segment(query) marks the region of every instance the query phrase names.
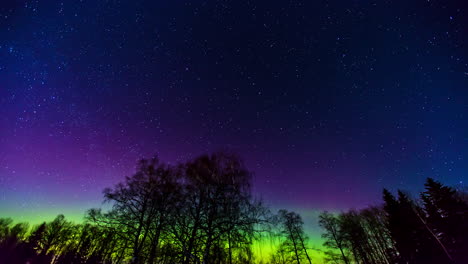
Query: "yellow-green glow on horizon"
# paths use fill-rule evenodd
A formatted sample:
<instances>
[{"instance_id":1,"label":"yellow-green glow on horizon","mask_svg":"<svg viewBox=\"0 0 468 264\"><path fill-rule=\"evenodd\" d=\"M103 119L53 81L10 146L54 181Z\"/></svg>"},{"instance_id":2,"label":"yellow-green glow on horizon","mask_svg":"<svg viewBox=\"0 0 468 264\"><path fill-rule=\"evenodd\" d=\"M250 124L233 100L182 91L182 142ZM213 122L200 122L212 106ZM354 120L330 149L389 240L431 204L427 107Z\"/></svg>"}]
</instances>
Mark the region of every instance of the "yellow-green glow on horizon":
<instances>
[{"instance_id":1,"label":"yellow-green glow on horizon","mask_svg":"<svg viewBox=\"0 0 468 264\"><path fill-rule=\"evenodd\" d=\"M261 260L265 263L269 263L267 262L270 261L271 257L277 250L279 246L279 240L271 239L267 237L258 241L254 242L253 246L253 252L257 260ZM318 238L310 239L308 245L306 245L309 256L314 264L324 264L324 259L322 247L323 242L319 236Z\"/></svg>"},{"instance_id":2,"label":"yellow-green glow on horizon","mask_svg":"<svg viewBox=\"0 0 468 264\"><path fill-rule=\"evenodd\" d=\"M39 212L32 210L24 211L10 210L3 210L0 214L0 218L9 218L13 219L16 223L21 222L26 222L32 225L36 225L44 222L48 222L53 220L58 214L63 214L67 220L77 223L82 223L84 220L85 212L77 212L76 210L68 209L55 209L43 210Z\"/></svg>"},{"instance_id":3,"label":"yellow-green glow on horizon","mask_svg":"<svg viewBox=\"0 0 468 264\"><path fill-rule=\"evenodd\" d=\"M63 214L67 220L76 223L81 223L84 221L86 210L52 208L52 209L38 211L30 210L21 211L9 209L4 210L0 213L0 217L7 217L11 218L16 222L27 222L32 226L37 225L45 221L46 222L52 221L58 214ZM306 209L295 209L294 211L298 213L302 216L304 223L304 231L309 238L307 247L309 256L310 256L314 264L324 264L322 243L324 242L321 236L322 231L318 225L318 216L321 212L320 210ZM277 249L279 245L279 240L265 236L254 242L252 248L256 259L265 263L270 260L271 256ZM275 213L276 209L271 211Z\"/></svg>"}]
</instances>

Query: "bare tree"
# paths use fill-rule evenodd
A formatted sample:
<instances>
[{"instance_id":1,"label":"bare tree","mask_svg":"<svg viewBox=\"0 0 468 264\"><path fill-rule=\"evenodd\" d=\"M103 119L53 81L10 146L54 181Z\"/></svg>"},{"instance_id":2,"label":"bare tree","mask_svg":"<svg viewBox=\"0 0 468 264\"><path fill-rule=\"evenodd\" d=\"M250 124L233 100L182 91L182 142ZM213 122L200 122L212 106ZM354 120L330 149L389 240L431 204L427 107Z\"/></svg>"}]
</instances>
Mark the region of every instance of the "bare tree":
<instances>
[{"instance_id":1,"label":"bare tree","mask_svg":"<svg viewBox=\"0 0 468 264\"><path fill-rule=\"evenodd\" d=\"M338 250L340 254L337 254L333 251L329 251L325 253L332 259L335 260L338 258L346 264L350 263L347 252L347 247L345 239L340 229L340 224L338 218L331 214L325 211L319 217L319 223L321 227L325 229L326 232L321 236L326 239L324 246L333 250Z\"/></svg>"},{"instance_id":2,"label":"bare tree","mask_svg":"<svg viewBox=\"0 0 468 264\"><path fill-rule=\"evenodd\" d=\"M281 232L285 239L280 247L281 256L284 256L284 253L291 252L293 253L294 259L298 264L305 258L309 264L313 263L312 262L307 250L306 244L308 239L304 232L303 227L303 223L302 219L300 215L294 212L290 212L286 210L280 210L278 214L279 220L281 227Z\"/></svg>"},{"instance_id":3,"label":"bare tree","mask_svg":"<svg viewBox=\"0 0 468 264\"><path fill-rule=\"evenodd\" d=\"M89 219L96 223L103 225L116 231L121 240L129 241L130 245L124 244L121 251L124 252L129 248L131 249L132 263L142 263L144 258L147 258L150 263L154 262L161 232L165 226L169 218L168 214L171 207L172 197L176 195L175 178L174 170L170 167L161 163L155 158L150 160L141 160L138 167L137 173L130 177L126 177L125 182L117 184L113 189L108 188L104 190L104 194L106 201L112 203L112 208L110 211L103 213L99 210L89 210ZM148 251L147 257L142 255Z\"/></svg>"},{"instance_id":4,"label":"bare tree","mask_svg":"<svg viewBox=\"0 0 468 264\"><path fill-rule=\"evenodd\" d=\"M177 207L176 218L177 225L172 227L174 237L182 247L184 263L201 260L205 263L210 263L213 255L221 256L220 251L224 250L221 245L227 244L227 262L232 264L233 249L237 247L247 248L244 246L250 244L254 232L253 227L258 221L258 209L261 205L253 202L250 191L251 174L244 166L241 160L235 155L227 153L215 153L215 154L201 156L183 165L184 177L183 198Z\"/></svg>"}]
</instances>

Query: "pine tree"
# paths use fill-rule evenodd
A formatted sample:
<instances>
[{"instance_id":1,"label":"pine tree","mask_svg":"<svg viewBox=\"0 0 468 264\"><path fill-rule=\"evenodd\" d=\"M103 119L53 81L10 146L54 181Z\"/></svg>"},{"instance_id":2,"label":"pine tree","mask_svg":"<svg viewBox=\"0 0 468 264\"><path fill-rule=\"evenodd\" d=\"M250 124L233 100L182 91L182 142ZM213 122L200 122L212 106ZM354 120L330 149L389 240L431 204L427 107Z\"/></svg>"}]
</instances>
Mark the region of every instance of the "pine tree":
<instances>
[{"instance_id":1,"label":"pine tree","mask_svg":"<svg viewBox=\"0 0 468 264\"><path fill-rule=\"evenodd\" d=\"M417 264L432 263L450 263L450 259L445 253L439 242L427 225L422 216L424 211L418 206L403 192L399 190L397 200L388 190L384 190L384 198L385 204L384 208L388 216L388 228L395 243L399 256L399 263L413 263Z\"/></svg>"},{"instance_id":2,"label":"pine tree","mask_svg":"<svg viewBox=\"0 0 468 264\"><path fill-rule=\"evenodd\" d=\"M466 203L457 197L457 193L454 189L444 185L432 178L428 178L425 184L425 191L421 195L428 224L439 240L442 246L446 247L447 253L450 258L452 255L457 263L464 263L468 261L468 257L465 256L468 249L468 223L468 207Z\"/></svg>"}]
</instances>

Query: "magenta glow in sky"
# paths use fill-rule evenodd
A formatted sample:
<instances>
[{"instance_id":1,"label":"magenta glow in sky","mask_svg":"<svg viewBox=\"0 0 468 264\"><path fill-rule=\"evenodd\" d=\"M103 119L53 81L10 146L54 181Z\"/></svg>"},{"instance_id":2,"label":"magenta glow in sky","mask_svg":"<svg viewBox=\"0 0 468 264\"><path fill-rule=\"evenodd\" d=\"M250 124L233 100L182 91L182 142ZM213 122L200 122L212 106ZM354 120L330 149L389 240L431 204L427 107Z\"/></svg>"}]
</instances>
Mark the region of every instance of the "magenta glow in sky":
<instances>
[{"instance_id":1,"label":"magenta glow in sky","mask_svg":"<svg viewBox=\"0 0 468 264\"><path fill-rule=\"evenodd\" d=\"M255 175L254 191L275 208L288 207L303 210L342 209L379 203L383 186L416 191L428 176L462 188L467 180L468 128L467 116L468 86L467 50L462 44L468 40L462 29L467 22L461 7L447 3L365 3L333 1L328 4L296 1L285 5L263 1L219 4L199 1L125 1L105 3L90 1L62 3L15 1L0 4L0 210L2 215L30 219L62 213L80 219L87 208L100 206L102 189L116 183L132 173L136 160L157 154L166 162L177 163L203 153L224 149L238 152Z\"/></svg>"}]
</instances>

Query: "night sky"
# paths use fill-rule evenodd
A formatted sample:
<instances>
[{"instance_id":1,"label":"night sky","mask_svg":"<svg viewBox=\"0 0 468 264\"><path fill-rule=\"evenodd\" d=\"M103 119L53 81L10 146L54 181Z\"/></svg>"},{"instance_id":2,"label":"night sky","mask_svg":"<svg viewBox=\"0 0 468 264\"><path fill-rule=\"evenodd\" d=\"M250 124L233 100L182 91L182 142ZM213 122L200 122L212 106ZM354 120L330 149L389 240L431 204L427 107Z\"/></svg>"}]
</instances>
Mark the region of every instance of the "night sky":
<instances>
[{"instance_id":1,"label":"night sky","mask_svg":"<svg viewBox=\"0 0 468 264\"><path fill-rule=\"evenodd\" d=\"M225 149L239 153L254 173L254 192L273 208L287 208L307 214L321 210L342 210L380 203L383 186L393 190L400 188L413 192L421 190L426 177L432 177L446 184L463 188L468 180L468 11L461 1L227 1L116 1L16 1L0 2L0 214L27 220L50 219L59 212L79 221L87 208L101 206L103 188L111 186L133 172L138 159L158 154L162 160L174 164L208 152Z\"/></svg>"}]
</instances>

